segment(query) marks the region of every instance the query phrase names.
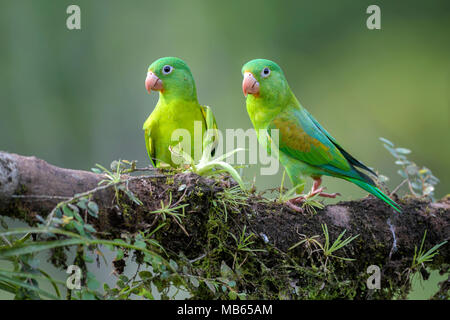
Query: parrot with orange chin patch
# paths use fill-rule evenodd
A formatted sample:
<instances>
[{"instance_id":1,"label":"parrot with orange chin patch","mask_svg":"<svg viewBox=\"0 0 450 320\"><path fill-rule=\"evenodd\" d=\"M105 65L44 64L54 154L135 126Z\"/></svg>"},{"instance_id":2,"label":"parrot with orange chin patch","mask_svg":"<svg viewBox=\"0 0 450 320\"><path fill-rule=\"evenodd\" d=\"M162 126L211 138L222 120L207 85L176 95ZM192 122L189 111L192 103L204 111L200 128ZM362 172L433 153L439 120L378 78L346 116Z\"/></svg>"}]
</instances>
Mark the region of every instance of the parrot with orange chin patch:
<instances>
[{"instance_id":1,"label":"parrot with orange chin patch","mask_svg":"<svg viewBox=\"0 0 450 320\"><path fill-rule=\"evenodd\" d=\"M302 203L305 199L316 195L333 198L339 195L338 193L325 193L321 183L321 177L325 175L343 179L353 183L385 202L397 211L401 212L399 205L382 192L368 174L362 172L361 169L376 176L374 172L343 149L337 142L299 102L291 90L282 70L275 62L264 59L256 59L245 64L242 69L243 79L242 87L246 100L246 105L249 116L257 132L259 142L265 146L269 146L269 151L278 157L285 169L297 193L302 193L304 184L304 178L310 176L314 181L312 189L307 195L301 195L285 203L292 209L299 212L304 212L297 204ZM272 137L273 129L278 130L278 139ZM270 147L271 143L275 144L275 148Z\"/></svg>"}]
</instances>

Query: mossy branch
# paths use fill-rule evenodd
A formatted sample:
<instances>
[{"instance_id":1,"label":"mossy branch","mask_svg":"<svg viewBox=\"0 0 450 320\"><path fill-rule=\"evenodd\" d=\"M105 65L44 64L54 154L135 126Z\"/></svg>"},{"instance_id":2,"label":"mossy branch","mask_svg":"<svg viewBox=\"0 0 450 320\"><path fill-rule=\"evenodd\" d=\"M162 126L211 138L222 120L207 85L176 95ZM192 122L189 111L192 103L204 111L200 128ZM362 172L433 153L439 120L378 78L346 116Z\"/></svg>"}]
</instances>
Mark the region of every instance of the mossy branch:
<instances>
[{"instance_id":1,"label":"mossy branch","mask_svg":"<svg viewBox=\"0 0 450 320\"><path fill-rule=\"evenodd\" d=\"M41 159L0 152L0 216L15 218L35 226L40 216L46 218L61 201L67 204L86 195L98 205L98 215L85 217L94 227L98 239L116 239L125 233L132 234L145 230L157 230L155 238L169 257L179 265L186 261L203 271L195 277L208 280L206 286L223 281L222 273L233 274L232 295L242 292L253 298L326 298L341 297L364 298L372 297L390 298L397 294L403 295L408 291L403 276L413 263L414 253L418 244L427 249L450 239L449 219L450 197L432 203L424 198L407 197L395 200L402 205L403 213L398 215L381 201L371 196L359 200L342 202L318 208L316 214L297 214L278 201L270 201L255 193L236 192L236 183L225 176L219 179L201 177L193 173L175 174L156 171L144 176L122 175L120 181L99 187L99 182L105 179L105 174L54 167ZM324 224L331 244L345 232L353 240L340 247L337 254L341 259L326 257L319 249L325 246ZM426 264L428 268L446 272L450 258L450 246L446 244L439 247L439 254ZM373 291L364 287L369 274L365 271L371 265L379 266L382 271L381 286L385 290ZM183 209L184 214L164 221L164 225L156 223L162 215L157 213L166 207L173 208L172 202ZM117 193L114 187L126 181L129 190L141 201L137 203L122 193ZM196 298L211 298L212 293L199 286ZM245 239L245 247L237 239ZM426 229L428 237L422 238Z\"/></svg>"}]
</instances>

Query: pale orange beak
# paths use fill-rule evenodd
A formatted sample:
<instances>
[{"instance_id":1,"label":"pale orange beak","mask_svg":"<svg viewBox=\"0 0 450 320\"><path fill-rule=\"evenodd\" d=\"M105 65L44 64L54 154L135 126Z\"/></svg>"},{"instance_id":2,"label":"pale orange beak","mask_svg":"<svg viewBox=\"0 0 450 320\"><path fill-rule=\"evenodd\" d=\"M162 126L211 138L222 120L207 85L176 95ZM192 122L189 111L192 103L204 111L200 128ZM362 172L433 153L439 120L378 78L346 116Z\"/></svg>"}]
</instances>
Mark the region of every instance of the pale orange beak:
<instances>
[{"instance_id":1,"label":"pale orange beak","mask_svg":"<svg viewBox=\"0 0 450 320\"><path fill-rule=\"evenodd\" d=\"M259 84L251 72L245 72L244 74L244 78L242 83L242 87L244 95L247 96L247 94L259 95Z\"/></svg>"},{"instance_id":2,"label":"pale orange beak","mask_svg":"<svg viewBox=\"0 0 450 320\"><path fill-rule=\"evenodd\" d=\"M151 93L151 90L157 91L161 91L163 88L163 84L161 80L153 73L150 70L147 74L147 76L145 82L145 86L148 92Z\"/></svg>"}]
</instances>

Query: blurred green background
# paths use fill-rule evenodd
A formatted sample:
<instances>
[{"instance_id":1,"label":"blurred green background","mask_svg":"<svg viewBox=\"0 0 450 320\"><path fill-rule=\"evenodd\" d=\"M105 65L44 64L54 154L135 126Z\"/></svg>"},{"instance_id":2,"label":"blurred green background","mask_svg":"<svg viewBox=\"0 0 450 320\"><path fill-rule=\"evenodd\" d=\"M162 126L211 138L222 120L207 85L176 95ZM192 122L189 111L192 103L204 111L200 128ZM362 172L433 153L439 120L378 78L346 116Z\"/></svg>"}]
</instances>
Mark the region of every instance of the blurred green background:
<instances>
[{"instance_id":1,"label":"blurred green background","mask_svg":"<svg viewBox=\"0 0 450 320\"><path fill-rule=\"evenodd\" d=\"M444 1L234 1L183 1L39 0L0 0L0 150L38 157L58 166L88 170L96 163L107 165L114 159L137 159L141 165L148 164L143 136L142 125L156 103L158 94L148 95L143 85L148 65L159 57L178 56L188 63L196 81L200 103L212 106L220 128L251 128L241 88L241 67L247 61L256 58L268 58L279 63L299 100L344 147L357 158L390 178L388 184L392 190L401 180L394 161L378 140L380 136L392 140L395 144L412 150L411 159L420 165L426 165L441 181L435 192L437 199L448 193L450 188L449 174L450 72L450 1ZM329 192L341 192L343 200L360 197L366 194L353 185L336 179L324 178ZM258 166L245 170L245 177L251 181L256 174L256 184L261 189L279 186L282 170L275 176L260 176ZM66 7L75 3L81 7L81 30L67 30L66 25ZM366 7L375 3L381 7L381 30L368 30L366 26Z\"/></svg>"}]
</instances>

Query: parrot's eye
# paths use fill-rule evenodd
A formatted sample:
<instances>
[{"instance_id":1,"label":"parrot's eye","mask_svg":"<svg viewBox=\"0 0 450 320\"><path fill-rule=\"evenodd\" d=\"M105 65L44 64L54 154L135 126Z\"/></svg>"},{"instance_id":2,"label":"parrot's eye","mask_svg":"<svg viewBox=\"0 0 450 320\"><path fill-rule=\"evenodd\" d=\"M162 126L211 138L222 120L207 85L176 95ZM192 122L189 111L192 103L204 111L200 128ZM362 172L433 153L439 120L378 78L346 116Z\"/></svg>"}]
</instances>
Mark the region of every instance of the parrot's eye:
<instances>
[{"instance_id":1,"label":"parrot's eye","mask_svg":"<svg viewBox=\"0 0 450 320\"><path fill-rule=\"evenodd\" d=\"M162 73L165 75L169 74L173 71L173 67L169 65L165 65L162 70Z\"/></svg>"},{"instance_id":2,"label":"parrot's eye","mask_svg":"<svg viewBox=\"0 0 450 320\"><path fill-rule=\"evenodd\" d=\"M262 70L261 75L264 79L265 78L269 76L270 74L270 69L267 67L266 67Z\"/></svg>"}]
</instances>

